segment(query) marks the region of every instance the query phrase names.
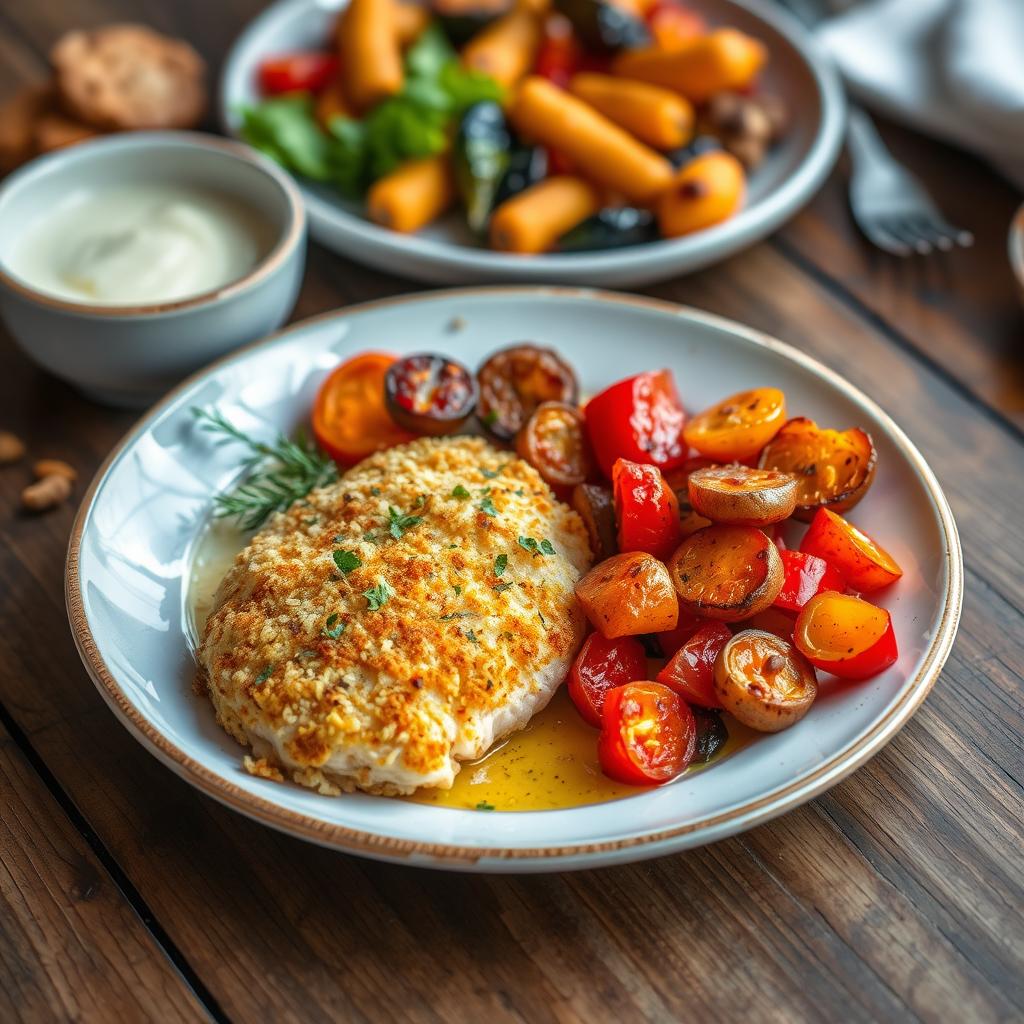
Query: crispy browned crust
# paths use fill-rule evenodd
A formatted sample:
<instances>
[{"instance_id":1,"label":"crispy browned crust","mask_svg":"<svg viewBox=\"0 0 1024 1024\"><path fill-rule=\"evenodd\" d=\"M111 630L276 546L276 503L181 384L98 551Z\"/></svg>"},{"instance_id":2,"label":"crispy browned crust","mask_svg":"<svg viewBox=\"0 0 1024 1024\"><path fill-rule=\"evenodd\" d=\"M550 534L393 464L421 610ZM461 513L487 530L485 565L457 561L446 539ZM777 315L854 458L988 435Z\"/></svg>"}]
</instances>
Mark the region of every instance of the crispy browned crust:
<instances>
[{"instance_id":1,"label":"crispy browned crust","mask_svg":"<svg viewBox=\"0 0 1024 1024\"><path fill-rule=\"evenodd\" d=\"M195 127L203 115L207 100L204 82L205 64L193 48L183 41L167 38L142 25L116 24L92 30L71 31L61 38L51 52L61 104L72 117L100 129L150 129Z\"/></svg>"}]
</instances>

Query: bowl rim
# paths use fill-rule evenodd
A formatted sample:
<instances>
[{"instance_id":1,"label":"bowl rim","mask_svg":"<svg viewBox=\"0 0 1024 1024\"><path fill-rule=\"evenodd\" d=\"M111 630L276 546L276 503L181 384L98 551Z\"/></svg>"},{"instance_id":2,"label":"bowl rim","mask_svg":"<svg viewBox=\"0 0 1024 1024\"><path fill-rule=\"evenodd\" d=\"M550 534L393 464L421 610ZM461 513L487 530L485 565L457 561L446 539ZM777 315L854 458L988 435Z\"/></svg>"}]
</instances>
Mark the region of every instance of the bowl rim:
<instances>
[{"instance_id":1,"label":"bowl rim","mask_svg":"<svg viewBox=\"0 0 1024 1024\"><path fill-rule=\"evenodd\" d=\"M1011 217L1008 232L1008 251L1011 268L1020 288L1024 290L1024 202L1015 211Z\"/></svg>"},{"instance_id":2,"label":"bowl rim","mask_svg":"<svg viewBox=\"0 0 1024 1024\"><path fill-rule=\"evenodd\" d=\"M35 188L39 180L64 172L77 161L108 158L114 153L125 150L164 148L179 151L210 151L250 165L277 185L287 208L286 222L272 247L246 274L219 287L169 301L128 305L91 303L68 300L34 287L23 278L12 273L0 259L0 284L38 305L62 312L102 318L150 317L179 312L229 299L251 288L276 272L304 237L306 221L305 205L294 179L268 158L242 142L197 131L140 131L99 137L36 158L9 176L0 186L0 206L16 197L18 190Z\"/></svg>"},{"instance_id":3,"label":"bowl rim","mask_svg":"<svg viewBox=\"0 0 1024 1024\"><path fill-rule=\"evenodd\" d=\"M402 274L433 282L441 278L425 276L424 268L447 274L479 273L498 283L568 280L557 275L573 275L572 282L589 283L576 276L621 271L645 274L640 280L650 281L716 263L762 239L786 222L817 193L837 160L845 135L847 101L837 70L806 27L784 8L761 0L720 0L724 5L738 7L779 34L792 49L811 79L821 109L805 153L790 176L752 205L743 207L734 218L679 238L662 238L625 248L592 252L519 255L416 234L405 234L374 224L364 213L352 213L338 205L338 198L322 196L312 182L296 177L307 206L313 236L327 247L359 262L377 266L360 254L360 247L370 249L378 260L415 261L417 268L405 263ZM267 26L306 7L337 13L350 0L274 0L246 24L229 49L218 83L219 124L231 138L240 138L241 121L228 87L246 68L255 69L247 54ZM333 239L344 235L344 246Z\"/></svg>"},{"instance_id":4,"label":"bowl rim","mask_svg":"<svg viewBox=\"0 0 1024 1024\"><path fill-rule=\"evenodd\" d=\"M469 866L469 870L562 870L598 866L665 854L692 844L687 838L698 832L711 842L769 820L817 796L864 764L900 730L929 694L952 648L961 615L964 571L961 545L952 511L933 471L908 436L872 399L837 372L793 346L730 319L668 301L607 290L561 286L512 286L439 289L363 302L310 317L238 349L190 376L149 410L114 447L97 472L81 502L72 527L65 569L65 600L73 637L81 659L102 697L137 740L169 768L205 794L253 820L326 847L373 858L437 867ZM609 841L592 841L562 846L502 847L465 846L392 837L322 820L245 791L191 757L146 720L121 687L101 655L86 614L80 572L81 545L96 497L112 466L160 414L203 377L261 347L269 347L314 323L337 320L404 303L455 299L461 296L527 296L535 294L570 299L586 299L690 318L738 335L747 343L772 350L825 380L874 414L918 474L934 508L944 542L948 577L937 628L904 695L860 737L830 756L810 774L778 790L697 821Z\"/></svg>"}]
</instances>

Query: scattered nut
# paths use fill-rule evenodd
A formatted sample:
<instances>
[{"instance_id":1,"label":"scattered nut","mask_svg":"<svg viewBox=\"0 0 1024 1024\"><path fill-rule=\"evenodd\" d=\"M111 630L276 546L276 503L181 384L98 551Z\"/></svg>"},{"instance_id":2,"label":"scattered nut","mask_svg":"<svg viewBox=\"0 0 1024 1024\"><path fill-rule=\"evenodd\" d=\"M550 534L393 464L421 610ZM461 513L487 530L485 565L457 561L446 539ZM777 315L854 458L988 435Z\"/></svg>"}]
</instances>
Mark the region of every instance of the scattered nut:
<instances>
[{"instance_id":1,"label":"scattered nut","mask_svg":"<svg viewBox=\"0 0 1024 1024\"><path fill-rule=\"evenodd\" d=\"M23 441L12 433L5 431L0 431L0 464L11 463L17 461L23 457L26 451L26 447Z\"/></svg>"},{"instance_id":2,"label":"scattered nut","mask_svg":"<svg viewBox=\"0 0 1024 1024\"><path fill-rule=\"evenodd\" d=\"M60 476L65 477L72 483L76 481L78 476L76 469L63 460L53 459L40 459L33 465L33 473L37 478L42 479L48 476Z\"/></svg>"},{"instance_id":3,"label":"scattered nut","mask_svg":"<svg viewBox=\"0 0 1024 1024\"><path fill-rule=\"evenodd\" d=\"M45 511L55 507L69 498L72 490L72 483L66 476L58 475L50 475L25 488L21 496L22 503L25 508L37 512Z\"/></svg>"}]
</instances>

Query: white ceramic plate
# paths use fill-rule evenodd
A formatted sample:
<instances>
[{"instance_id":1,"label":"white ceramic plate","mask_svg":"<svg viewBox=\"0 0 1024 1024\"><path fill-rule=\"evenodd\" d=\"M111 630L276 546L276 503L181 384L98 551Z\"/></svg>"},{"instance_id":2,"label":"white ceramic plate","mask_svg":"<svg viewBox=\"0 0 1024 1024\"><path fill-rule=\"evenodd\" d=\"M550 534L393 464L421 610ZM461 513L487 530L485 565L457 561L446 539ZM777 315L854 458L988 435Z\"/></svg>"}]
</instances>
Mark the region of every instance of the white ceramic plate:
<instances>
[{"instance_id":1,"label":"white ceramic plate","mask_svg":"<svg viewBox=\"0 0 1024 1024\"><path fill-rule=\"evenodd\" d=\"M483 871L530 871L586 867L650 857L716 840L766 820L821 793L866 760L897 732L924 698L950 649L960 611L962 564L955 524L935 477L905 435L872 401L824 367L794 349L732 322L662 302L583 290L506 288L456 291L373 303L318 317L230 356L182 385L142 420L114 451L87 493L73 531L67 570L67 597L72 628L86 667L115 714L158 757L196 787L259 821L337 849L413 864ZM185 583L197 539L211 512L211 497L236 480L238 452L215 446L189 413L193 406L215 406L254 434L268 437L304 423L319 381L340 358L364 349L441 350L475 367L486 352L521 338L556 347L577 369L583 390L593 392L630 373L671 366L686 406L696 409L741 388L770 384L784 389L791 411L837 426L860 425L872 432L880 454L877 479L853 519L880 539L905 569L905 577L880 599L893 616L901 653L897 666L860 685L827 685L806 719L782 734L765 736L699 774L622 801L564 810L487 814L360 795L330 798L302 788L251 777L240 768L242 749L216 726L210 706L190 691L194 667L187 635Z\"/></svg>"},{"instance_id":2,"label":"white ceramic plate","mask_svg":"<svg viewBox=\"0 0 1024 1024\"><path fill-rule=\"evenodd\" d=\"M788 15L758 0L692 0L689 5L708 15L712 23L733 25L763 39L772 54L762 80L765 91L781 96L792 115L786 138L751 177L746 208L724 224L687 237L605 252L525 257L500 253L476 246L456 213L414 236L396 234L366 221L359 204L343 201L332 188L301 181L313 238L331 249L373 267L435 283L552 282L619 287L634 286L690 272L723 259L771 233L793 215L822 184L838 154L845 118L845 103L837 77L804 30ZM323 46L331 23L344 0L278 0L252 22L240 36L228 56L220 87L221 118L228 133L238 135L240 107L259 101L255 70L266 56Z\"/></svg>"}]
</instances>

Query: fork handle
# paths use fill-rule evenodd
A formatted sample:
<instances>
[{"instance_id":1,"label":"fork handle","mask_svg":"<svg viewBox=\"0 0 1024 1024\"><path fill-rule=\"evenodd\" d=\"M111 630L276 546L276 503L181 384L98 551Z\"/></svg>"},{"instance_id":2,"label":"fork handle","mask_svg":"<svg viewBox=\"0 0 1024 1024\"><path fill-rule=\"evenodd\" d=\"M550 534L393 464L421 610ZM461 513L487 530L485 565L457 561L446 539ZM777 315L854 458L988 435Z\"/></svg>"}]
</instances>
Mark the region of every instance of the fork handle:
<instances>
[{"instance_id":1,"label":"fork handle","mask_svg":"<svg viewBox=\"0 0 1024 1024\"><path fill-rule=\"evenodd\" d=\"M863 110L850 103L848 112L847 137L850 155L854 165L885 164L892 164L894 160L871 119Z\"/></svg>"}]
</instances>

